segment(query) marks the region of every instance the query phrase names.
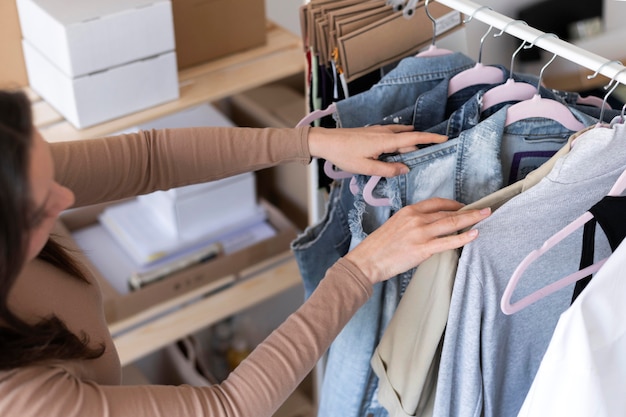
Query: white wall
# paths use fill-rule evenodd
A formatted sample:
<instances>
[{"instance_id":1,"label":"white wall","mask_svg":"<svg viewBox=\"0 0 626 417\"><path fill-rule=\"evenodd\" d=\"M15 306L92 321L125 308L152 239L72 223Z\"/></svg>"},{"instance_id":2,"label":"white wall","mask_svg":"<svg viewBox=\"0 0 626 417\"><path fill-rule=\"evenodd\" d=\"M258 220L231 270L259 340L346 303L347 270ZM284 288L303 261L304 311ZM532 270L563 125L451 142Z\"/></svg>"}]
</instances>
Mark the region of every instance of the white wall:
<instances>
[{"instance_id":1,"label":"white wall","mask_svg":"<svg viewBox=\"0 0 626 417\"><path fill-rule=\"evenodd\" d=\"M300 27L298 11L301 4L305 2L298 0L266 0L266 13L269 19L273 21L288 30L300 36Z\"/></svg>"}]
</instances>

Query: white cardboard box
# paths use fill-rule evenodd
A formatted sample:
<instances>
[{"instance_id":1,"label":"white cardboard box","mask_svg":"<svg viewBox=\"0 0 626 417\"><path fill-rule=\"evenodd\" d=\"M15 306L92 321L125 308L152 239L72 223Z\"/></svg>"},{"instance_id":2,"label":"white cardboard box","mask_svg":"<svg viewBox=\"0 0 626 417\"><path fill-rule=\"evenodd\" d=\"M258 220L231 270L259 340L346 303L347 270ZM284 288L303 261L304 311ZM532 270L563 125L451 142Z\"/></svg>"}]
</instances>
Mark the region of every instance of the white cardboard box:
<instances>
[{"instance_id":1,"label":"white cardboard box","mask_svg":"<svg viewBox=\"0 0 626 417\"><path fill-rule=\"evenodd\" d=\"M198 229L189 231L185 234L175 233L163 227L163 223L156 213L148 210L136 199L114 204L106 208L99 217L99 222L113 237L138 267L149 270L165 261L179 258L180 255L188 254L228 237L233 233L243 229L256 226L266 220L267 214L260 205L256 205L253 212L248 214L240 212L221 218L213 217L210 212L206 212L204 218L213 223L207 223L202 230Z\"/></svg>"},{"instance_id":2,"label":"white cardboard box","mask_svg":"<svg viewBox=\"0 0 626 417\"><path fill-rule=\"evenodd\" d=\"M174 274L170 277L130 293L124 294L119 293L100 272L77 245L71 235L80 229L96 225L98 216L107 205L94 205L70 210L63 213L57 225L59 235L71 239L63 242L70 248L76 248L76 255L96 276L102 289L106 319L110 323L143 313L149 308L212 282L227 284L232 283L232 274L237 274L241 277L245 277L249 267L289 250L290 242L296 237L297 231L294 225L279 210L265 202L260 201L267 213L269 223L276 231L276 235L246 248L187 269ZM101 249L96 241L96 246L90 246L97 252Z\"/></svg>"},{"instance_id":3,"label":"white cardboard box","mask_svg":"<svg viewBox=\"0 0 626 417\"><path fill-rule=\"evenodd\" d=\"M232 224L252 216L256 213L258 205L257 200L255 178L253 173L245 173L211 182L176 188L165 191L159 191L138 197L139 201L159 218L164 227L174 235L179 237L211 232L227 225Z\"/></svg>"},{"instance_id":4,"label":"white cardboard box","mask_svg":"<svg viewBox=\"0 0 626 417\"><path fill-rule=\"evenodd\" d=\"M22 40L27 71L31 88L35 91L77 128L84 128L179 98L179 91L176 57L173 51L90 74L74 78L69 77L30 44L27 40Z\"/></svg>"},{"instance_id":5,"label":"white cardboard box","mask_svg":"<svg viewBox=\"0 0 626 417\"><path fill-rule=\"evenodd\" d=\"M232 219L246 219L255 214L257 210L256 176L249 172L215 181L175 188L165 191L159 191L146 195L138 197L139 201L160 218L164 227L174 234L180 236L193 234L203 230L213 230L221 223L226 224ZM233 122L208 102L198 106L163 117L138 126L142 130L186 127L223 126L227 127L234 126Z\"/></svg>"},{"instance_id":6,"label":"white cardboard box","mask_svg":"<svg viewBox=\"0 0 626 417\"><path fill-rule=\"evenodd\" d=\"M17 0L22 36L62 72L71 78L122 65L144 58L175 50L175 43L171 0Z\"/></svg>"}]
</instances>

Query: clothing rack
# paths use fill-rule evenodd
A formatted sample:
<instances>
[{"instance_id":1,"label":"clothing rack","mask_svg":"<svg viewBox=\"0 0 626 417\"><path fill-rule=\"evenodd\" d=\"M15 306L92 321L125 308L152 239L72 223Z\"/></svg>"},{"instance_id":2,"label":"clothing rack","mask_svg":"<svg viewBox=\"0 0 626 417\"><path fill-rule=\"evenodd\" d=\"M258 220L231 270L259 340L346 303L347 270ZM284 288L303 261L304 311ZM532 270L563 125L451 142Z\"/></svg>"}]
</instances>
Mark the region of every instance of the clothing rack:
<instances>
[{"instance_id":1,"label":"clothing rack","mask_svg":"<svg viewBox=\"0 0 626 417\"><path fill-rule=\"evenodd\" d=\"M513 24L516 20L469 0L433 0L491 26L495 29L502 30L509 34L545 50L553 53L578 65L586 68L605 76L611 80L615 80L622 84L626 84L626 71L623 71L626 67L613 60L608 59L553 36L538 37L546 33L528 25L520 24ZM313 164L308 174L309 223L314 224L321 219L324 212L323 201L319 198L317 186L318 182L318 175L317 168Z\"/></svg>"},{"instance_id":2,"label":"clothing rack","mask_svg":"<svg viewBox=\"0 0 626 417\"><path fill-rule=\"evenodd\" d=\"M616 62L595 54L568 42L554 37L546 36L538 39L539 36L545 33L528 25L520 24L510 24L516 20L469 0L433 0L442 4L494 27L520 39L532 43L536 40L535 46L556 54L561 57L605 76L612 80L614 79L621 83L626 85L626 71L618 73L626 67Z\"/></svg>"}]
</instances>

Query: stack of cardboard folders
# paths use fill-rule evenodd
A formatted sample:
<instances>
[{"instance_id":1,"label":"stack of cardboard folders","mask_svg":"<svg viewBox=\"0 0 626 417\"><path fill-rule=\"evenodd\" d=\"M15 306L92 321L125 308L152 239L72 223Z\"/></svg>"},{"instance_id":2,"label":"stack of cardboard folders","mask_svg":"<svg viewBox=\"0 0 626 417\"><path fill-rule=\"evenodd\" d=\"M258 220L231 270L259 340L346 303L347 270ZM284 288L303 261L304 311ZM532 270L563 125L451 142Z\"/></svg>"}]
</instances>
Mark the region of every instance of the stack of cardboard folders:
<instances>
[{"instance_id":1,"label":"stack of cardboard folders","mask_svg":"<svg viewBox=\"0 0 626 417\"><path fill-rule=\"evenodd\" d=\"M403 2L380 0L313 0L300 7L301 29L305 47L315 57L318 64L333 68L347 83L376 70L426 48L433 39L433 23L426 13L423 2L416 3L410 14L402 11ZM429 13L436 22L436 36L446 34L463 26L461 13L435 2L431 2L428 6Z\"/></svg>"}]
</instances>

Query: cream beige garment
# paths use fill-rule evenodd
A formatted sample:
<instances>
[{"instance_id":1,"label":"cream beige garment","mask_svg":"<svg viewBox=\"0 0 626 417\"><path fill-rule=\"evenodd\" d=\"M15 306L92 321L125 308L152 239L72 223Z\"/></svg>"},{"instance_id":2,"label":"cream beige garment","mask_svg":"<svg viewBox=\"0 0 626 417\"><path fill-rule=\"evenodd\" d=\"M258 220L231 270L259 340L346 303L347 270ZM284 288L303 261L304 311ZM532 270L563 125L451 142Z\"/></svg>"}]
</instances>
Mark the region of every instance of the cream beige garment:
<instances>
[{"instance_id":1,"label":"cream beige garment","mask_svg":"<svg viewBox=\"0 0 626 417\"><path fill-rule=\"evenodd\" d=\"M371 361L372 368L379 378L379 401L388 410L391 417L402 417L413 416L432 417L443 333L446 325L453 283L456 273L460 251L450 250L432 256L418 267L375 351ZM512 198L532 187L548 174L557 160L568 153L573 140L587 130L583 130L570 137L567 144L548 161L531 173L526 178L487 196L480 200L461 209L479 209L489 207L494 211Z\"/></svg>"}]
</instances>

